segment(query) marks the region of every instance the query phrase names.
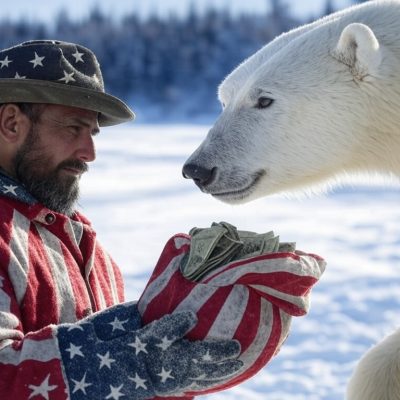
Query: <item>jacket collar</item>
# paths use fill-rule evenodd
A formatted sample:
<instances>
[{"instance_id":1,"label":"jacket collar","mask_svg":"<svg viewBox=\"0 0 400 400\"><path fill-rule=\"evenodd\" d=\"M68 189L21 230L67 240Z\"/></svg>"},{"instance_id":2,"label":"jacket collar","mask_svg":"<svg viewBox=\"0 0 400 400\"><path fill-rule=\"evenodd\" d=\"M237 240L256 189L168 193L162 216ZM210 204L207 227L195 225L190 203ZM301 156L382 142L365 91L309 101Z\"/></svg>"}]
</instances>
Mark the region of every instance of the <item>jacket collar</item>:
<instances>
[{"instance_id":1,"label":"jacket collar","mask_svg":"<svg viewBox=\"0 0 400 400\"><path fill-rule=\"evenodd\" d=\"M54 218L48 219L49 215L57 216L58 220L61 216L61 220L65 218L69 219L69 217L50 210L36 200L26 189L23 185L16 180L5 173L5 171L0 168L0 197L3 196L18 201L13 203L21 206L24 204L29 206L28 211L24 205L23 207L26 213L27 212L30 219L35 220L48 225L54 223L48 221L54 221ZM78 221L89 226L91 225L89 220L77 211L75 211L71 219Z\"/></svg>"},{"instance_id":2,"label":"jacket collar","mask_svg":"<svg viewBox=\"0 0 400 400\"><path fill-rule=\"evenodd\" d=\"M0 195L11 198L15 200L18 200L27 204L32 205L36 204L37 200L24 188L24 186L14 179L7 175L4 171L0 169Z\"/></svg>"}]
</instances>

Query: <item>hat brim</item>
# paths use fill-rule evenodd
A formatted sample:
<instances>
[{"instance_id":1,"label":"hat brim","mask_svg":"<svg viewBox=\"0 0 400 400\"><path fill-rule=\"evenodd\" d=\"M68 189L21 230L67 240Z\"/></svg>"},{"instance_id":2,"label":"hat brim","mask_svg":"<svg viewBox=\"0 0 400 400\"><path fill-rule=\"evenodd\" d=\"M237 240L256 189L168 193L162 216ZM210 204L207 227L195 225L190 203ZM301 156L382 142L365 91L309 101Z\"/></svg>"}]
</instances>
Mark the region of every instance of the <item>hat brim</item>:
<instances>
[{"instance_id":1,"label":"hat brim","mask_svg":"<svg viewBox=\"0 0 400 400\"><path fill-rule=\"evenodd\" d=\"M19 102L55 104L76 107L95 111L99 113L99 126L111 126L130 121L135 118L135 114L124 102L113 96L105 93L67 84L30 79L13 79L0 79L0 103L15 103Z\"/></svg>"}]
</instances>

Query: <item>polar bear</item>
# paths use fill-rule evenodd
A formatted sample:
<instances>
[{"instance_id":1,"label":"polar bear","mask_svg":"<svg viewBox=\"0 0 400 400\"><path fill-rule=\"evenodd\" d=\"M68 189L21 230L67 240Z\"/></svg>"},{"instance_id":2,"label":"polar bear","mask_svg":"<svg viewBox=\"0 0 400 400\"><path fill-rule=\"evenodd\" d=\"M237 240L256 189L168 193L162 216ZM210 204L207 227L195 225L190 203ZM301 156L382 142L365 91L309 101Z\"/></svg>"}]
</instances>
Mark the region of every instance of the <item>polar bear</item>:
<instances>
[{"instance_id":1,"label":"polar bear","mask_svg":"<svg viewBox=\"0 0 400 400\"><path fill-rule=\"evenodd\" d=\"M225 78L219 88L219 99L224 109L201 145L189 158L183 167L183 175L194 180L203 192L229 203L247 202L265 195L311 187L336 180L344 175L366 173L400 177L400 1L380 0L354 6L288 32L278 37L241 64ZM400 330L363 356L349 383L346 397L350 400L389 400L400 399Z\"/></svg>"}]
</instances>

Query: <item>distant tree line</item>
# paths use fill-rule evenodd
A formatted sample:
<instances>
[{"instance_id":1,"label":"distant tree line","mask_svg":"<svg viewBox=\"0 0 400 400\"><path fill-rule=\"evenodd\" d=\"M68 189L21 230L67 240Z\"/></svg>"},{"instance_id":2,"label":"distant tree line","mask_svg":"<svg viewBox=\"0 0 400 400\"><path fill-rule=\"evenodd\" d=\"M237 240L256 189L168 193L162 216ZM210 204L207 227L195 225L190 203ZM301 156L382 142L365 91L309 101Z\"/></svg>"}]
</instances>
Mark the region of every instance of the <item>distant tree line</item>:
<instances>
[{"instance_id":1,"label":"distant tree line","mask_svg":"<svg viewBox=\"0 0 400 400\"><path fill-rule=\"evenodd\" d=\"M269 0L270 10L266 15L252 14L233 15L227 10L210 9L200 14L192 7L185 18L179 18L173 15L166 18L152 16L144 20L133 14L128 14L117 21L104 13L98 8L93 8L89 16L82 20L72 20L65 11L61 11L52 26L37 22L21 20L17 22L0 21L0 47L5 48L26 40L49 38L77 42L93 50L99 58L108 92L123 98L135 108L140 108L145 119L147 110L160 110L160 118L184 114L188 116L215 113L218 107L216 99L216 90L223 77L243 60L279 34L307 21L301 21L290 13L290 9L284 0ZM325 14L334 11L332 0L325 0Z\"/></svg>"}]
</instances>

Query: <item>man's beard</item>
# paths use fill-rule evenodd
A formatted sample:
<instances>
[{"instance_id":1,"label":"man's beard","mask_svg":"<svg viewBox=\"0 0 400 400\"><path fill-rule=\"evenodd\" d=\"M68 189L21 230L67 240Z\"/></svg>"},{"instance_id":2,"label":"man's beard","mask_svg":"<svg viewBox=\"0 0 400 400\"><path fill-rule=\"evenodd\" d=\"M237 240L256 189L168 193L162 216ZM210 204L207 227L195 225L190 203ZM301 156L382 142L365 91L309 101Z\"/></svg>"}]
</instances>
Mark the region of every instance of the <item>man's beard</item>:
<instances>
[{"instance_id":1,"label":"man's beard","mask_svg":"<svg viewBox=\"0 0 400 400\"><path fill-rule=\"evenodd\" d=\"M65 160L52 169L48 169L51 164L51 157L45 152L40 144L40 136L33 126L25 141L14 157L14 170L17 178L34 198L48 208L54 211L70 216L75 212L75 206L79 196L79 177L61 173L63 168L71 168L76 169L82 172L86 172L89 169L86 163L76 159Z\"/></svg>"}]
</instances>

